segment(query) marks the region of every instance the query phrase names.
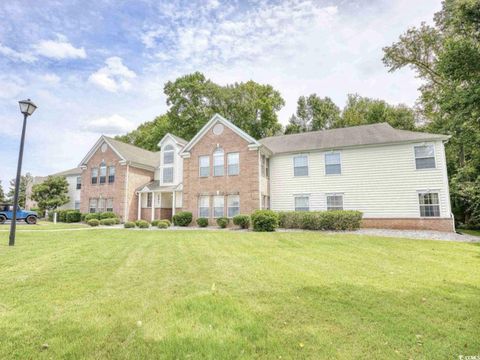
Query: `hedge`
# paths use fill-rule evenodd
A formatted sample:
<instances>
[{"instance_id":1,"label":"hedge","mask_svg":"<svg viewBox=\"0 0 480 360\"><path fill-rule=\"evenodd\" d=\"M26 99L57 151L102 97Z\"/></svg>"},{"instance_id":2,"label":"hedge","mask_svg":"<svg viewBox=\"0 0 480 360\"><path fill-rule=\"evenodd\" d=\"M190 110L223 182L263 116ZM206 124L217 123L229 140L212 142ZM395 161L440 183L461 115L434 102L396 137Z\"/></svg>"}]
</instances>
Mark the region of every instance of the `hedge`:
<instances>
[{"instance_id":1,"label":"hedge","mask_svg":"<svg viewBox=\"0 0 480 360\"><path fill-rule=\"evenodd\" d=\"M124 223L124 228L135 228L136 224L135 226L135 222L132 222L128 221Z\"/></svg>"},{"instance_id":2,"label":"hedge","mask_svg":"<svg viewBox=\"0 0 480 360\"><path fill-rule=\"evenodd\" d=\"M216 219L217 225L221 228L226 228L229 223L229 219L225 217L221 217Z\"/></svg>"},{"instance_id":3,"label":"hedge","mask_svg":"<svg viewBox=\"0 0 480 360\"><path fill-rule=\"evenodd\" d=\"M177 226L188 226L191 222L193 218L193 216L191 212L186 211L182 211L180 212L179 212L173 216L173 223Z\"/></svg>"},{"instance_id":4,"label":"hedge","mask_svg":"<svg viewBox=\"0 0 480 360\"><path fill-rule=\"evenodd\" d=\"M101 212L103 213L99 213L99 218L100 220L110 218L117 218L118 216L113 212Z\"/></svg>"},{"instance_id":5,"label":"hedge","mask_svg":"<svg viewBox=\"0 0 480 360\"><path fill-rule=\"evenodd\" d=\"M81 220L81 213L77 210L70 210L65 213L65 222L69 223L80 222Z\"/></svg>"},{"instance_id":6,"label":"hedge","mask_svg":"<svg viewBox=\"0 0 480 360\"><path fill-rule=\"evenodd\" d=\"M233 217L233 223L238 226L239 226L243 229L248 229L250 225L250 216L248 215L237 215Z\"/></svg>"},{"instance_id":7,"label":"hedge","mask_svg":"<svg viewBox=\"0 0 480 360\"><path fill-rule=\"evenodd\" d=\"M100 224L103 225L107 226L111 226L115 224L115 218L107 218L100 220Z\"/></svg>"},{"instance_id":8,"label":"hedge","mask_svg":"<svg viewBox=\"0 0 480 360\"><path fill-rule=\"evenodd\" d=\"M254 231L265 232L269 232L274 231L278 227L279 221L279 215L275 212L271 210L257 210L251 215L251 219Z\"/></svg>"},{"instance_id":9,"label":"hedge","mask_svg":"<svg viewBox=\"0 0 480 360\"><path fill-rule=\"evenodd\" d=\"M98 226L99 226L100 222L98 219L91 219L87 221L87 224L93 227Z\"/></svg>"},{"instance_id":10,"label":"hedge","mask_svg":"<svg viewBox=\"0 0 480 360\"><path fill-rule=\"evenodd\" d=\"M355 230L360 228L362 217L363 214L359 211L345 210L337 210L333 211L314 211L296 212L292 211L288 212L279 212L279 226L283 228L293 228L309 230L327 230L336 231Z\"/></svg>"},{"instance_id":11,"label":"hedge","mask_svg":"<svg viewBox=\"0 0 480 360\"><path fill-rule=\"evenodd\" d=\"M167 220L160 220L157 225L159 229L166 229L170 226L170 222Z\"/></svg>"},{"instance_id":12,"label":"hedge","mask_svg":"<svg viewBox=\"0 0 480 360\"><path fill-rule=\"evenodd\" d=\"M89 213L85 215L84 220L88 223L89 220L94 219L100 220L100 213Z\"/></svg>"},{"instance_id":13,"label":"hedge","mask_svg":"<svg viewBox=\"0 0 480 360\"><path fill-rule=\"evenodd\" d=\"M152 221L151 222L151 226L155 227L159 225L157 224L162 220L156 219Z\"/></svg>"},{"instance_id":14,"label":"hedge","mask_svg":"<svg viewBox=\"0 0 480 360\"><path fill-rule=\"evenodd\" d=\"M208 219L209 218L200 217L202 218L197 218L196 221L197 225L201 227L207 227L209 222Z\"/></svg>"},{"instance_id":15,"label":"hedge","mask_svg":"<svg viewBox=\"0 0 480 360\"><path fill-rule=\"evenodd\" d=\"M150 225L149 222L148 222L144 220L138 220L136 223L137 227L142 228L149 228Z\"/></svg>"}]
</instances>

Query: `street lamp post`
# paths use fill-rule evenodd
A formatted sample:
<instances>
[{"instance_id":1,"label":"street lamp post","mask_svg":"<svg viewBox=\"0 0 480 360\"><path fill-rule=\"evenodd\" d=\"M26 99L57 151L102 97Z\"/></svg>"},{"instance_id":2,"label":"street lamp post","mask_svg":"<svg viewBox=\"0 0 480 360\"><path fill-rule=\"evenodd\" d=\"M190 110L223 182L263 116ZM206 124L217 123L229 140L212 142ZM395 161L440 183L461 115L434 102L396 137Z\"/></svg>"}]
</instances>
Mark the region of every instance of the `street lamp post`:
<instances>
[{"instance_id":1,"label":"street lamp post","mask_svg":"<svg viewBox=\"0 0 480 360\"><path fill-rule=\"evenodd\" d=\"M19 192L23 154L25 137L27 117L33 114L37 107L30 99L26 100L19 101L20 111L24 116L20 147L15 185L13 211L10 230L9 246L14 246L15 242L16 218L18 206L19 196Z\"/></svg>"}]
</instances>

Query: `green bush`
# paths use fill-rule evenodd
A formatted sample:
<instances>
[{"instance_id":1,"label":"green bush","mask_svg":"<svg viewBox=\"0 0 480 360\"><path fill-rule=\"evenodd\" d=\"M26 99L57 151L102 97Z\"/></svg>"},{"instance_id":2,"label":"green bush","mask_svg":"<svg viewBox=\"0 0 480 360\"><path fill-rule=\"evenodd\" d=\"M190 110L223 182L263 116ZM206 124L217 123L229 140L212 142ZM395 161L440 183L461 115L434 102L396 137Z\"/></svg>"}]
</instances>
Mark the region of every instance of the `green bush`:
<instances>
[{"instance_id":1,"label":"green bush","mask_svg":"<svg viewBox=\"0 0 480 360\"><path fill-rule=\"evenodd\" d=\"M94 219L100 220L100 213L88 213L87 215L86 213L84 220L88 223L89 220Z\"/></svg>"},{"instance_id":2,"label":"green bush","mask_svg":"<svg viewBox=\"0 0 480 360\"><path fill-rule=\"evenodd\" d=\"M198 218L197 217L196 222L199 227L207 227L209 222L208 219L209 218L200 217L202 218Z\"/></svg>"},{"instance_id":3,"label":"green bush","mask_svg":"<svg viewBox=\"0 0 480 360\"><path fill-rule=\"evenodd\" d=\"M44 210L43 210L39 208L32 208L29 210L37 212L38 218L43 218L45 217L45 213Z\"/></svg>"},{"instance_id":4,"label":"green bush","mask_svg":"<svg viewBox=\"0 0 480 360\"><path fill-rule=\"evenodd\" d=\"M358 211L344 210L337 210L335 211L314 211L296 212L292 211L279 213L280 227L287 228L295 228L309 230L327 230L336 231L355 230L360 227L362 218L362 213Z\"/></svg>"},{"instance_id":5,"label":"green bush","mask_svg":"<svg viewBox=\"0 0 480 360\"><path fill-rule=\"evenodd\" d=\"M250 225L250 216L248 215L237 215L233 217L233 223L238 226L239 226L243 229L248 229Z\"/></svg>"},{"instance_id":6,"label":"green bush","mask_svg":"<svg viewBox=\"0 0 480 360\"><path fill-rule=\"evenodd\" d=\"M67 211L65 215L65 222L70 223L80 222L81 220L81 214L79 211L75 210L70 210L72 211Z\"/></svg>"},{"instance_id":7,"label":"green bush","mask_svg":"<svg viewBox=\"0 0 480 360\"><path fill-rule=\"evenodd\" d=\"M139 224L143 221L145 220L136 220L135 223L136 226L139 227Z\"/></svg>"},{"instance_id":8,"label":"green bush","mask_svg":"<svg viewBox=\"0 0 480 360\"><path fill-rule=\"evenodd\" d=\"M136 224L135 226L135 222L128 221L124 223L124 228L135 228Z\"/></svg>"},{"instance_id":9,"label":"green bush","mask_svg":"<svg viewBox=\"0 0 480 360\"><path fill-rule=\"evenodd\" d=\"M152 221L151 222L151 226L154 227L158 226L158 223L162 220L156 219Z\"/></svg>"},{"instance_id":10,"label":"green bush","mask_svg":"<svg viewBox=\"0 0 480 360\"><path fill-rule=\"evenodd\" d=\"M170 226L172 225L172 224L170 220L168 219L163 219L160 221L163 221L167 223L169 227Z\"/></svg>"},{"instance_id":11,"label":"green bush","mask_svg":"<svg viewBox=\"0 0 480 360\"><path fill-rule=\"evenodd\" d=\"M56 211L57 215L57 221L60 222L66 222L66 218L67 214L70 210L58 210Z\"/></svg>"},{"instance_id":12,"label":"green bush","mask_svg":"<svg viewBox=\"0 0 480 360\"><path fill-rule=\"evenodd\" d=\"M115 218L113 218L113 219L115 223L116 224L120 224L121 222L119 218L117 217Z\"/></svg>"},{"instance_id":13,"label":"green bush","mask_svg":"<svg viewBox=\"0 0 480 360\"><path fill-rule=\"evenodd\" d=\"M100 220L110 218L117 218L117 215L113 212L101 212L103 213L99 213L99 218Z\"/></svg>"},{"instance_id":14,"label":"green bush","mask_svg":"<svg viewBox=\"0 0 480 360\"><path fill-rule=\"evenodd\" d=\"M217 225L221 228L226 228L229 223L229 219L225 217L219 217L221 218L217 218L216 223L217 221Z\"/></svg>"},{"instance_id":15,"label":"green bush","mask_svg":"<svg viewBox=\"0 0 480 360\"><path fill-rule=\"evenodd\" d=\"M170 222L165 220L160 220L157 225L159 229L166 229L170 226Z\"/></svg>"},{"instance_id":16,"label":"green bush","mask_svg":"<svg viewBox=\"0 0 480 360\"><path fill-rule=\"evenodd\" d=\"M188 226L192 221L192 219L193 217L191 212L184 211L180 211L182 212L179 212L173 216L173 223L177 226Z\"/></svg>"},{"instance_id":17,"label":"green bush","mask_svg":"<svg viewBox=\"0 0 480 360\"><path fill-rule=\"evenodd\" d=\"M100 225L109 226L111 226L115 224L115 219L113 218L107 218L100 220Z\"/></svg>"},{"instance_id":18,"label":"green bush","mask_svg":"<svg viewBox=\"0 0 480 360\"><path fill-rule=\"evenodd\" d=\"M143 220L138 220L136 223L137 227L142 228L149 228L150 224L147 221Z\"/></svg>"},{"instance_id":19,"label":"green bush","mask_svg":"<svg viewBox=\"0 0 480 360\"><path fill-rule=\"evenodd\" d=\"M100 222L98 219L91 219L87 221L87 224L93 227L99 226Z\"/></svg>"},{"instance_id":20,"label":"green bush","mask_svg":"<svg viewBox=\"0 0 480 360\"><path fill-rule=\"evenodd\" d=\"M251 219L254 231L265 232L269 232L274 231L278 226L279 221L279 217L277 213L271 210L257 210L251 215Z\"/></svg>"}]
</instances>

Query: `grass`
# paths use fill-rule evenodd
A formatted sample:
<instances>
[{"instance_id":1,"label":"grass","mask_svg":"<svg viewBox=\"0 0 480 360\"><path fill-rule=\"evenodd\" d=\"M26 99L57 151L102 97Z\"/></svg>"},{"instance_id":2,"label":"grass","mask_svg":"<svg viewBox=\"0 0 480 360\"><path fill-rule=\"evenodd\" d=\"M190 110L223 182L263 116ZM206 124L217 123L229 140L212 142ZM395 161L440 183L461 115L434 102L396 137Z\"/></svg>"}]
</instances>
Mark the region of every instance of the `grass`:
<instances>
[{"instance_id":1,"label":"grass","mask_svg":"<svg viewBox=\"0 0 480 360\"><path fill-rule=\"evenodd\" d=\"M473 230L461 229L459 230L462 234L463 233L475 236L480 236L480 230Z\"/></svg>"},{"instance_id":2,"label":"grass","mask_svg":"<svg viewBox=\"0 0 480 360\"><path fill-rule=\"evenodd\" d=\"M17 223L17 230L21 231L28 230L28 231L35 230L59 230L72 229L85 228L89 228L89 226L85 224L81 223L60 223L54 224L53 222L45 221L41 221L34 225L30 225L25 223L21 221ZM0 231L10 231L10 223L5 223L7 224L0 225Z\"/></svg>"},{"instance_id":3,"label":"grass","mask_svg":"<svg viewBox=\"0 0 480 360\"><path fill-rule=\"evenodd\" d=\"M8 234L0 234L0 358L36 359L65 358L116 359L166 358L251 359L386 358L391 359L448 358L480 354L479 315L480 271L480 248L479 244L392 239L354 235L333 235L317 233L278 233L270 234L203 231L140 231L95 229L87 231L58 232L54 231L18 233L16 247L6 246Z\"/></svg>"}]
</instances>

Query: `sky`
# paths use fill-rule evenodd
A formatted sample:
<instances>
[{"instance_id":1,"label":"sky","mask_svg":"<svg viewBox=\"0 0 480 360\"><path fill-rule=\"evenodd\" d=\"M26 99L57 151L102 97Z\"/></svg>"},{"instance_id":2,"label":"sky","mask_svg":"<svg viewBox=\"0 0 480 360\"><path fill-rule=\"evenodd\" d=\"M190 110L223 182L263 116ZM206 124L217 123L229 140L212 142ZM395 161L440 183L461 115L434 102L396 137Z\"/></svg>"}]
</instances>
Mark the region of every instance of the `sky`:
<instances>
[{"instance_id":1,"label":"sky","mask_svg":"<svg viewBox=\"0 0 480 360\"><path fill-rule=\"evenodd\" d=\"M18 108L18 101L29 97L39 108L28 120L22 173L30 172L34 175L46 175L76 167L101 134L112 135L122 134L168 110L162 88L165 82L195 71L200 71L216 83L223 84L252 80L270 84L280 91L287 104L279 113L279 121L285 125L295 109L298 96L314 93L331 98L342 108L349 93L383 99L393 104L402 103L413 106L418 95L419 80L409 68L390 74L382 63L382 48L394 42L410 27L432 22L433 14L441 8L441 0L317 0L254 0L248 1L196 0L93 0L72 1L52 0L12 0L0 2L0 179L5 189L16 173L22 118Z\"/></svg>"}]
</instances>

